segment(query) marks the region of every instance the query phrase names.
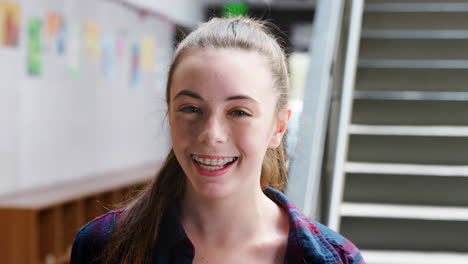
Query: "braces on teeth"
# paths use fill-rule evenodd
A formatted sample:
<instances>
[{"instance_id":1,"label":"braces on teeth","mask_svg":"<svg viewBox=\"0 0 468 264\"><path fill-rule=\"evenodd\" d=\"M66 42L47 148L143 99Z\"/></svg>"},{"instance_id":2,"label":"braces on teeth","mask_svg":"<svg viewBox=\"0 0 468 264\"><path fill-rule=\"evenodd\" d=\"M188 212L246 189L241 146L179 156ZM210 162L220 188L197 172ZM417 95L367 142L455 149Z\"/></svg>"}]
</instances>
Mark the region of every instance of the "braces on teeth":
<instances>
[{"instance_id":1,"label":"braces on teeth","mask_svg":"<svg viewBox=\"0 0 468 264\"><path fill-rule=\"evenodd\" d=\"M212 171L217 170L224 168L224 166L208 166L198 163L200 167L201 167L206 170Z\"/></svg>"},{"instance_id":2,"label":"braces on teeth","mask_svg":"<svg viewBox=\"0 0 468 264\"><path fill-rule=\"evenodd\" d=\"M196 161L204 168L206 167L206 169L210 170L219 169L223 167L223 166L236 160L237 160L237 157L228 158L224 159L216 159L200 158L194 155L192 155L192 158ZM202 166L204 165L213 165L211 166Z\"/></svg>"}]
</instances>

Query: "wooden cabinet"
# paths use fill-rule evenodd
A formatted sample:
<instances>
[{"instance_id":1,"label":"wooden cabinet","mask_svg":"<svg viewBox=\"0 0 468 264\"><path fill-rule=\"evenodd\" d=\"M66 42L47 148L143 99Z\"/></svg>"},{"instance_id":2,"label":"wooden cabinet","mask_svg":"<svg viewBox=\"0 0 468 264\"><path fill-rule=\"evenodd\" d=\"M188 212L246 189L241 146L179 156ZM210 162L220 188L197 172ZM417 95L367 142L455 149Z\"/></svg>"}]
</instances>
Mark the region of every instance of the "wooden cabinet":
<instances>
[{"instance_id":1,"label":"wooden cabinet","mask_svg":"<svg viewBox=\"0 0 468 264\"><path fill-rule=\"evenodd\" d=\"M116 208L141 190L155 175L159 166L158 164L149 164L139 167L95 176L60 184L0 196L0 263L11 264L43 264L68 263L72 244L76 233L80 227L96 217L108 211Z\"/></svg>"}]
</instances>

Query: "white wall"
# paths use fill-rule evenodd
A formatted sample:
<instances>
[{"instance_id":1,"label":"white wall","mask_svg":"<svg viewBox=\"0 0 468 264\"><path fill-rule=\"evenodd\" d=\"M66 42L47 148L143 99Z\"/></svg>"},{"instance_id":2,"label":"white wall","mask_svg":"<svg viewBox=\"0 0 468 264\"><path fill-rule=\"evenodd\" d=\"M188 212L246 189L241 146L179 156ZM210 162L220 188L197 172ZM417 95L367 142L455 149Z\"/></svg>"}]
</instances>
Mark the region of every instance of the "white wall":
<instances>
[{"instance_id":1,"label":"white wall","mask_svg":"<svg viewBox=\"0 0 468 264\"><path fill-rule=\"evenodd\" d=\"M0 194L77 178L91 177L101 172L136 166L164 158L170 144L167 129L164 120L165 110L164 95L166 71L172 52L173 25L169 22L156 18L141 19L137 13L116 3L102 0L12 0L21 4L21 34L19 48L0 47ZM49 50L43 49L43 60L42 75L34 77L28 75L26 62L27 46L27 22L30 17L37 17L43 20L48 11L56 11L64 16L70 33L72 27L82 28L85 21L92 20L99 24L101 38L107 37L113 38L122 30L128 32L125 42L124 56L119 60L115 59L114 79L108 80L102 71L102 58L93 59L80 54L81 74L75 78L70 76L68 67L71 54L70 49L71 33L67 38L67 50L64 56L60 56ZM150 34L156 40L155 67L152 71L142 71L142 84L138 87L131 87L130 82L130 47L133 42L140 43L143 34ZM78 41L79 47L81 51L82 41Z\"/></svg>"},{"instance_id":2,"label":"white wall","mask_svg":"<svg viewBox=\"0 0 468 264\"><path fill-rule=\"evenodd\" d=\"M124 1L141 7L147 8L166 16L179 24L189 27L193 28L197 26L203 19L203 8L204 0L126 0Z\"/></svg>"}]
</instances>

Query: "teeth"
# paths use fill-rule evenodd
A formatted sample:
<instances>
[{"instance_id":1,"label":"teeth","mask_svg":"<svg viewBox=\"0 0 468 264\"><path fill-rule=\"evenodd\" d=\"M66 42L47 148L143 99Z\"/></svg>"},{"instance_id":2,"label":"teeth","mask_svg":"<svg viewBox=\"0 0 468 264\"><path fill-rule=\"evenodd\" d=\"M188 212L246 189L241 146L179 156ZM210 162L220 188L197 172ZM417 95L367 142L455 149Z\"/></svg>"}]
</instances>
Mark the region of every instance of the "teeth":
<instances>
[{"instance_id":1,"label":"teeth","mask_svg":"<svg viewBox=\"0 0 468 264\"><path fill-rule=\"evenodd\" d=\"M236 158L215 159L201 158L195 155L192 155L192 158L202 165L212 165L210 168L222 167L224 165L235 160ZM213 167L214 166L216 167Z\"/></svg>"},{"instance_id":2,"label":"teeth","mask_svg":"<svg viewBox=\"0 0 468 264\"><path fill-rule=\"evenodd\" d=\"M199 164L201 168L202 167L204 169L211 171L218 170L223 168L223 166L208 166L201 164Z\"/></svg>"}]
</instances>

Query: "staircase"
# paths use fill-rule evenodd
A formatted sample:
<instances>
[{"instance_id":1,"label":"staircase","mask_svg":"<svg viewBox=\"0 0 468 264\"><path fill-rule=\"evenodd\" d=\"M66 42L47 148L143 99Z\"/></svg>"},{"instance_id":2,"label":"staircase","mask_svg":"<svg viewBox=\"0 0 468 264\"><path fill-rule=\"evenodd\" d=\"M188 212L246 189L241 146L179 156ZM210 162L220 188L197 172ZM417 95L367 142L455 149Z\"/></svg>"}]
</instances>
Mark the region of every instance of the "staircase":
<instances>
[{"instance_id":1,"label":"staircase","mask_svg":"<svg viewBox=\"0 0 468 264\"><path fill-rule=\"evenodd\" d=\"M352 101L351 117L347 126L347 155L342 165L343 190L338 213L329 217L337 220L339 231L360 247L368 264L413 264L418 263L441 264L468 263L468 1L464 1L368 0L364 4L358 62Z\"/></svg>"}]
</instances>

